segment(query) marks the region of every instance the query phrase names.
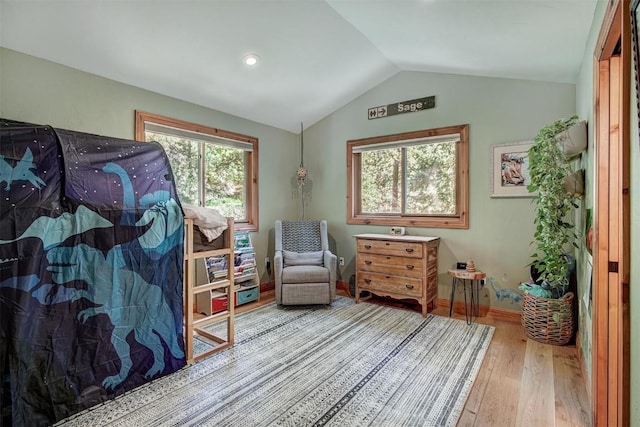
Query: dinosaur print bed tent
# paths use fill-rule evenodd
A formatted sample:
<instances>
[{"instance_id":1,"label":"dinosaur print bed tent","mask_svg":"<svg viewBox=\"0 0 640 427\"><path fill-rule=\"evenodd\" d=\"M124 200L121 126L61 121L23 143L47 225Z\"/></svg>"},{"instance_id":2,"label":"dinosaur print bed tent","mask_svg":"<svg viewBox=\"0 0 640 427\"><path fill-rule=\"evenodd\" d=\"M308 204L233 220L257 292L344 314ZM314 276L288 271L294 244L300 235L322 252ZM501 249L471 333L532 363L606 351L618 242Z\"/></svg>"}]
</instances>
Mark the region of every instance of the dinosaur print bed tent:
<instances>
[{"instance_id":1,"label":"dinosaur print bed tent","mask_svg":"<svg viewBox=\"0 0 640 427\"><path fill-rule=\"evenodd\" d=\"M1 425L47 425L185 366L182 322L183 218L166 155L159 144L136 142L26 124L0 119L0 367L3 381L0 389Z\"/></svg>"}]
</instances>

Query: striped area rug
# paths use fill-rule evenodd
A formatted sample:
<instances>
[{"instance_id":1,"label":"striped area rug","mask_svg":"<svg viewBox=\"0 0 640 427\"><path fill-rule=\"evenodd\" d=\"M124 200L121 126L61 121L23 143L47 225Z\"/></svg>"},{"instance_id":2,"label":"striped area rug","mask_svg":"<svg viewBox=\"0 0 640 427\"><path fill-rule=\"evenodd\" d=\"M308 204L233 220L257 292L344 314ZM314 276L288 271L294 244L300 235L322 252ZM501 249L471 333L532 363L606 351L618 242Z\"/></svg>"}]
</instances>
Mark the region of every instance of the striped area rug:
<instances>
[{"instance_id":1,"label":"striped area rug","mask_svg":"<svg viewBox=\"0 0 640 427\"><path fill-rule=\"evenodd\" d=\"M330 306L279 308L273 304L236 316L236 345L201 361L64 421L65 426L395 426L455 426L493 335L493 327L432 315L424 319L416 312L365 303L356 305L351 298L340 297Z\"/></svg>"}]
</instances>

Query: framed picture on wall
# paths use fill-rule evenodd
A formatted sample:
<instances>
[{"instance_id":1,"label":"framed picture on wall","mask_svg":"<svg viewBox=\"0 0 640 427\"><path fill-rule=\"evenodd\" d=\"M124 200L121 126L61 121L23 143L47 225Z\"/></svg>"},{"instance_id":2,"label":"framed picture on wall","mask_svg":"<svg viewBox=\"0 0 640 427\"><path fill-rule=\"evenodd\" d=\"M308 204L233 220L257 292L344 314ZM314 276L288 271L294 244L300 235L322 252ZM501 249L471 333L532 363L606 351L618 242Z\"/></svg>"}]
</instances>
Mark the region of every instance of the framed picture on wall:
<instances>
[{"instance_id":1,"label":"framed picture on wall","mask_svg":"<svg viewBox=\"0 0 640 427\"><path fill-rule=\"evenodd\" d=\"M491 149L491 163L490 167L491 173L490 181L491 185L490 192L490 197L533 197L533 194L526 189L530 182L529 168L528 149L533 145L533 141L524 141L520 142L498 145L493 145Z\"/></svg>"}]
</instances>

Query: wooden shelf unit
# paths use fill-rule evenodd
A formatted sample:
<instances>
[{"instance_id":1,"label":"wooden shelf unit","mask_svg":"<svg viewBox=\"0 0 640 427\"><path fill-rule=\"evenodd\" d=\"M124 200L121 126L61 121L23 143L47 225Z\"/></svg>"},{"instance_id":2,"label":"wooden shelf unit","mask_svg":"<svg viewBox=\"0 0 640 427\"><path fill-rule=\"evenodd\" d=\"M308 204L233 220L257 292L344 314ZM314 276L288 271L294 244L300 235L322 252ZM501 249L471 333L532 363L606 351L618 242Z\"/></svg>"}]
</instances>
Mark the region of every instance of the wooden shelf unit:
<instances>
[{"instance_id":1,"label":"wooden shelf unit","mask_svg":"<svg viewBox=\"0 0 640 427\"><path fill-rule=\"evenodd\" d=\"M235 232L234 239L234 252L236 259L236 264L235 268L239 270L239 274L235 276L234 282L236 285L235 304L239 305L258 300L259 302L260 294L260 281L258 273L255 252L249 233L245 231Z\"/></svg>"},{"instance_id":2,"label":"wooden shelf unit","mask_svg":"<svg viewBox=\"0 0 640 427\"><path fill-rule=\"evenodd\" d=\"M227 308L231 301L235 307L250 302L259 301L260 295L260 284L256 266L254 249L248 232L242 231L234 233L234 286L233 299L229 298L228 294L212 288L209 293L201 292L196 295L196 312L205 316L210 316ZM209 281L213 274L220 271L219 261L211 258L196 260L196 282L198 289ZM225 277L228 271L224 269L224 273Z\"/></svg>"},{"instance_id":3,"label":"wooden shelf unit","mask_svg":"<svg viewBox=\"0 0 640 427\"><path fill-rule=\"evenodd\" d=\"M234 268L232 260L234 259L233 239L234 233L234 218L227 218L228 227L223 234L223 248L219 249L194 252L194 224L192 218L185 218L185 245L184 268L184 327L185 347L187 362L192 363L234 344L234 304L229 304L228 309L194 321L195 295L205 292L218 291L228 295L233 295L234 283ZM201 286L196 286L196 260L214 256L228 256L227 277ZM194 342L194 332L218 344L213 348L195 356L193 352ZM227 321L227 338L221 338L202 328L208 325L219 321Z\"/></svg>"}]
</instances>

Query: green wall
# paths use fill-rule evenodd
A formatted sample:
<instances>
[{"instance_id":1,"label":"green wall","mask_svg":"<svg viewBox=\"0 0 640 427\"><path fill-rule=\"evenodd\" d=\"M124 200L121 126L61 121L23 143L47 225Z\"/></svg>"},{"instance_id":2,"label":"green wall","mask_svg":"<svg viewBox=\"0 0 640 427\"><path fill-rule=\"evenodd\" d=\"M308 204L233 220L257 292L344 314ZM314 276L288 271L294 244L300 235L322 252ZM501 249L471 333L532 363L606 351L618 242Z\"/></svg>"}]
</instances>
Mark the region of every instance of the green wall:
<instances>
[{"instance_id":1,"label":"green wall","mask_svg":"<svg viewBox=\"0 0 640 427\"><path fill-rule=\"evenodd\" d=\"M297 215L297 206L286 184L299 162L299 151L298 136L292 133L127 85L0 47L0 117L102 135L127 139L134 139L134 110L141 110L253 136L259 138L259 220L260 232L253 235L253 242L256 249L258 260L263 260L274 243L268 240L276 218L295 219ZM263 263L259 262L260 272L263 281L269 281L263 270Z\"/></svg>"},{"instance_id":2,"label":"green wall","mask_svg":"<svg viewBox=\"0 0 640 427\"><path fill-rule=\"evenodd\" d=\"M588 121L588 149L577 162L581 168L585 168L585 194L579 215L576 216L578 230L582 233L585 229L584 221L587 208L593 210L595 198L595 180L594 175L595 171L594 126L595 119L593 107L594 103L593 85L594 81L593 58L595 47L606 8L606 2L598 2L594 15L592 26L583 55L582 65L578 77L576 88L576 111L580 118ZM592 326L591 301L584 298L585 293L589 292L589 284L591 280L593 260L592 256L581 244L576 256L578 264L579 304L579 334L584 362L589 377L586 382L591 383L592 345Z\"/></svg>"},{"instance_id":3,"label":"green wall","mask_svg":"<svg viewBox=\"0 0 640 427\"><path fill-rule=\"evenodd\" d=\"M351 235L364 232L388 233L388 227L346 225L346 140L467 123L470 127L470 226L468 230L425 228L407 228L407 234L438 236L442 238L439 248L439 296L447 299L450 282L446 272L455 266L457 260L473 259L477 267L493 277L500 288L515 288L530 277L527 266L532 249L529 245L533 234L533 206L530 198L490 198L491 145L531 140L542 126L561 117L569 117L575 113L575 85L416 72L401 72L327 117L305 132L305 161L313 181L313 194L308 207L313 217L328 219L330 233L335 237L338 255L345 258L345 266L340 269L341 277L346 281L354 271L355 242ZM436 108L374 120L367 120L367 108L431 95L436 95ZM519 304L496 300L495 294L488 286L481 294L481 303L510 310L520 310Z\"/></svg>"},{"instance_id":4,"label":"green wall","mask_svg":"<svg viewBox=\"0 0 640 427\"><path fill-rule=\"evenodd\" d=\"M134 110L138 109L255 136L260 139L260 231L253 236L258 259L273 255L273 221L278 218L289 219L325 219L329 221L333 249L347 261L340 271L341 279L347 280L354 270L354 243L352 235L363 231L388 232L384 227L346 226L346 140L356 138L466 123L470 124L470 228L466 230L429 229L408 229L407 233L440 236L440 297L446 297L449 284L446 272L458 260L474 259L476 265L496 280L497 287L515 288L528 277L529 245L533 231L531 198L489 198L489 189L491 145L530 140L543 125L556 119L575 114L575 85L413 72L403 72L389 79L305 131L305 164L309 170L309 181L303 189L296 186L294 173L299 161L299 139L297 135L175 99L130 86L6 49L0 49L0 90L2 94L0 115L7 118L123 138L133 138ZM436 109L376 120L367 120L366 112L369 107L429 95L436 95ZM519 311L519 304L495 300L495 294L487 288L482 294L481 303ZM259 261L262 281L267 281L268 277ZM304 192L306 203L303 208L301 196Z\"/></svg>"}]
</instances>

